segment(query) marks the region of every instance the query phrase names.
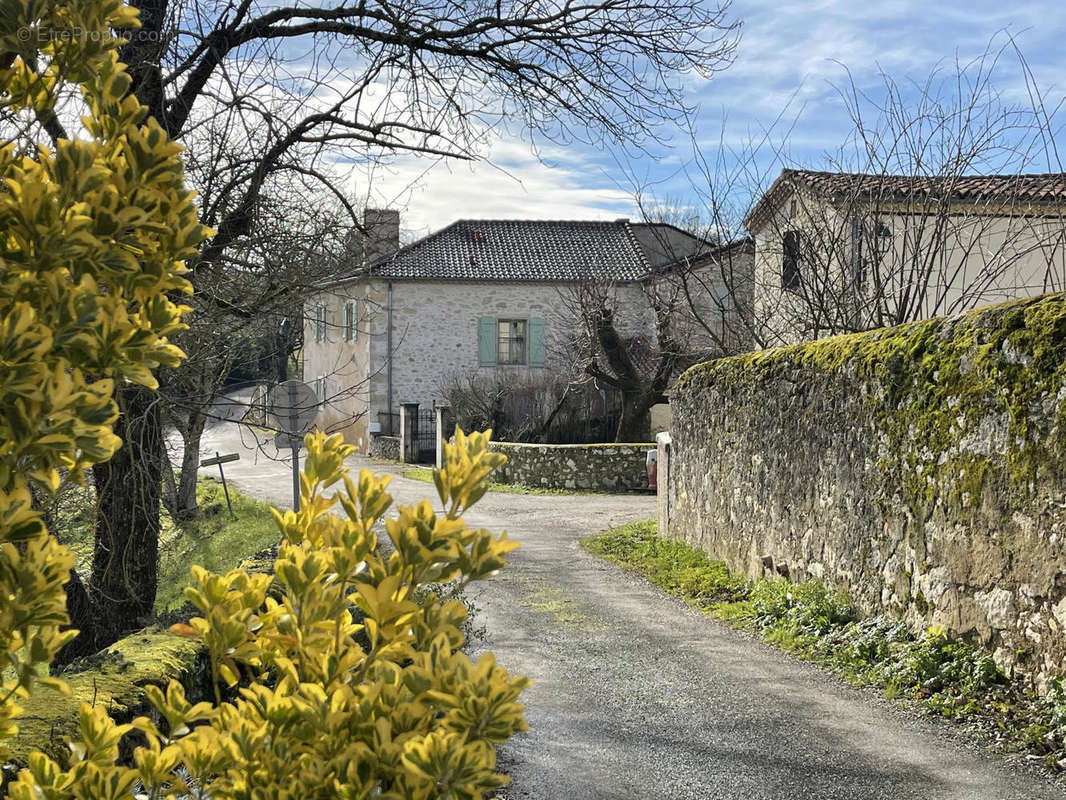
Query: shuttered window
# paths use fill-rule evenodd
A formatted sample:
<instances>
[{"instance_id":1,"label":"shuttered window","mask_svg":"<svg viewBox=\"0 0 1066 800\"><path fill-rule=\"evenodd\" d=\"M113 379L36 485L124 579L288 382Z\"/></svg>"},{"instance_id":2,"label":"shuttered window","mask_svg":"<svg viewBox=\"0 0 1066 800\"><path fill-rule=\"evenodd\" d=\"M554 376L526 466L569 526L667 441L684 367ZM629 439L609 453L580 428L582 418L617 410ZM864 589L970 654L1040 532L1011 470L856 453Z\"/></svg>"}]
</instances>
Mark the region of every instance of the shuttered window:
<instances>
[{"instance_id":1,"label":"shuttered window","mask_svg":"<svg viewBox=\"0 0 1066 800\"><path fill-rule=\"evenodd\" d=\"M803 258L804 242L804 237L801 231L790 230L785 232L783 238L783 254L781 278L782 289L795 290L800 288L801 282L801 267Z\"/></svg>"},{"instance_id":2,"label":"shuttered window","mask_svg":"<svg viewBox=\"0 0 1066 800\"><path fill-rule=\"evenodd\" d=\"M320 304L315 307L314 328L314 336L315 342L322 342L326 340L326 308L324 304Z\"/></svg>"},{"instance_id":3,"label":"shuttered window","mask_svg":"<svg viewBox=\"0 0 1066 800\"><path fill-rule=\"evenodd\" d=\"M478 318L478 362L481 367L515 365L545 366L545 324L543 319L537 318L528 319L482 317Z\"/></svg>"}]
</instances>

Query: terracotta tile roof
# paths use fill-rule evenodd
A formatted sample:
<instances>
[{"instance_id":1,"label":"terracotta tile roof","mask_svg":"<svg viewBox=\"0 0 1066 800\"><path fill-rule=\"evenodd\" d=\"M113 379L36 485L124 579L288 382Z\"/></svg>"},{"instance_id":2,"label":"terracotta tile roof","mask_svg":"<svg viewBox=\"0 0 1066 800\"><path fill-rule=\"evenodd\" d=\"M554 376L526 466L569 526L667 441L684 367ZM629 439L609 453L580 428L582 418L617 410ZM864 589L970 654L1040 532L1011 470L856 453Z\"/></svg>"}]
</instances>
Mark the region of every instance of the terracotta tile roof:
<instances>
[{"instance_id":1,"label":"terracotta tile roof","mask_svg":"<svg viewBox=\"0 0 1066 800\"><path fill-rule=\"evenodd\" d=\"M690 256L710 249L707 242L671 226L628 222L508 220L461 220L400 250L396 254L373 265L373 275L396 280L445 280L511 282L568 282L593 279L627 282L641 280L671 261L664 248L679 256Z\"/></svg>"},{"instance_id":2,"label":"terracotta tile roof","mask_svg":"<svg viewBox=\"0 0 1066 800\"><path fill-rule=\"evenodd\" d=\"M811 193L838 200L858 199L890 201L913 200L999 201L1006 200L1017 203L1034 204L1066 201L1066 173L998 175L932 176L889 175L784 169L744 221L744 226L750 231L753 225L761 225L775 205L793 191L804 189Z\"/></svg>"}]
</instances>

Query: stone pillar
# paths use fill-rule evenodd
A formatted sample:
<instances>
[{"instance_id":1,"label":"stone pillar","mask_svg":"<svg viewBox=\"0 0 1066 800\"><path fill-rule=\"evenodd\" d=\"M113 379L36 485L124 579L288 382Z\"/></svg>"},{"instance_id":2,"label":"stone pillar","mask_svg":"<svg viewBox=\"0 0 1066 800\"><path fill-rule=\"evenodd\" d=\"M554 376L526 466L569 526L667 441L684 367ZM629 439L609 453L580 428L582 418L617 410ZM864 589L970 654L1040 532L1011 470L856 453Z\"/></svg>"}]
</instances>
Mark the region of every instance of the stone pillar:
<instances>
[{"instance_id":1,"label":"stone pillar","mask_svg":"<svg viewBox=\"0 0 1066 800\"><path fill-rule=\"evenodd\" d=\"M401 403L400 418L400 461L404 463L416 463L418 459L418 403Z\"/></svg>"},{"instance_id":2,"label":"stone pillar","mask_svg":"<svg viewBox=\"0 0 1066 800\"><path fill-rule=\"evenodd\" d=\"M658 511L658 532L660 536L670 537L670 462L672 447L672 438L669 433L664 431L657 434L656 438L657 446L657 489Z\"/></svg>"},{"instance_id":3,"label":"stone pillar","mask_svg":"<svg viewBox=\"0 0 1066 800\"><path fill-rule=\"evenodd\" d=\"M444 442L452 438L454 434L454 419L448 405L436 405L436 459L435 464L438 469L442 468L443 464L443 446Z\"/></svg>"}]
</instances>

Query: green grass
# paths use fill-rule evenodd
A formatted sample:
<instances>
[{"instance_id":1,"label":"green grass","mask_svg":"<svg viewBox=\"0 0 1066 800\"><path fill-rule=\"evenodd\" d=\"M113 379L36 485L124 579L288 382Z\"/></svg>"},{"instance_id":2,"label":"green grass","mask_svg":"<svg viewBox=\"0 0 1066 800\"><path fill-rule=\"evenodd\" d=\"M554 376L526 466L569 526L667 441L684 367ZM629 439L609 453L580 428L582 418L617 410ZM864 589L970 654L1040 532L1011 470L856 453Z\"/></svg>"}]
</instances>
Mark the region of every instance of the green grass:
<instances>
[{"instance_id":1,"label":"green grass","mask_svg":"<svg viewBox=\"0 0 1066 800\"><path fill-rule=\"evenodd\" d=\"M234 568L244 559L277 543L281 537L269 511L271 505L254 500L229 487L235 520L229 517L221 484L203 475L198 482L197 496L201 510L219 506L221 510L205 518L175 524L164 508L161 513L159 576L155 612L161 613L177 608L184 602L182 590L190 581L189 566L196 563L212 571L224 572ZM92 488L72 487L63 493L54 512L56 536L76 553L76 569L84 575L88 573L91 564L93 544L92 528L94 495Z\"/></svg>"},{"instance_id":2,"label":"green grass","mask_svg":"<svg viewBox=\"0 0 1066 800\"><path fill-rule=\"evenodd\" d=\"M574 490L531 487L521 485L489 482L489 491L505 493L533 495L569 495L589 493L594 492L579 492ZM433 484L433 469L426 467L410 467L401 471L404 477Z\"/></svg>"},{"instance_id":3,"label":"green grass","mask_svg":"<svg viewBox=\"0 0 1066 800\"><path fill-rule=\"evenodd\" d=\"M902 621L883 614L861 620L845 594L813 580L797 585L782 579L746 580L730 572L725 563L682 543L658 537L656 521L644 519L581 540L581 546L593 554L641 574L652 583L711 616L761 636L768 643L831 670L850 683L879 687L887 698L912 701L929 714L962 720L1008 749L1025 750L1042 757L1048 768L1066 769L1066 677L1052 680L1048 695L1038 698L1031 690L1006 678L987 653L934 628L915 637Z\"/></svg>"}]
</instances>

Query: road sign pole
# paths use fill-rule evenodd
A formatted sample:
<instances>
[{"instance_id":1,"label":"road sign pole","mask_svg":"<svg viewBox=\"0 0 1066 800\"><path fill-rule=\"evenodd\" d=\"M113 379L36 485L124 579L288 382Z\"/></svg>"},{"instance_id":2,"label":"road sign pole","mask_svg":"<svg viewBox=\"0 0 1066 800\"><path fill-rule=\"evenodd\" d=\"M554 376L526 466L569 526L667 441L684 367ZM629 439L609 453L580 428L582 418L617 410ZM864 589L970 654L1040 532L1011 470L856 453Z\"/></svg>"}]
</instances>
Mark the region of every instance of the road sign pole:
<instances>
[{"instance_id":1,"label":"road sign pole","mask_svg":"<svg viewBox=\"0 0 1066 800\"><path fill-rule=\"evenodd\" d=\"M223 462L218 451L216 451L216 459L219 459L218 464L222 485L223 487L229 513L231 518L235 518L232 508L230 497L228 493L228 488L223 469Z\"/></svg>"},{"instance_id":2,"label":"road sign pole","mask_svg":"<svg viewBox=\"0 0 1066 800\"><path fill-rule=\"evenodd\" d=\"M295 512L300 512L300 481L299 458L299 445L294 441L292 451L293 496L293 508Z\"/></svg>"}]
</instances>

